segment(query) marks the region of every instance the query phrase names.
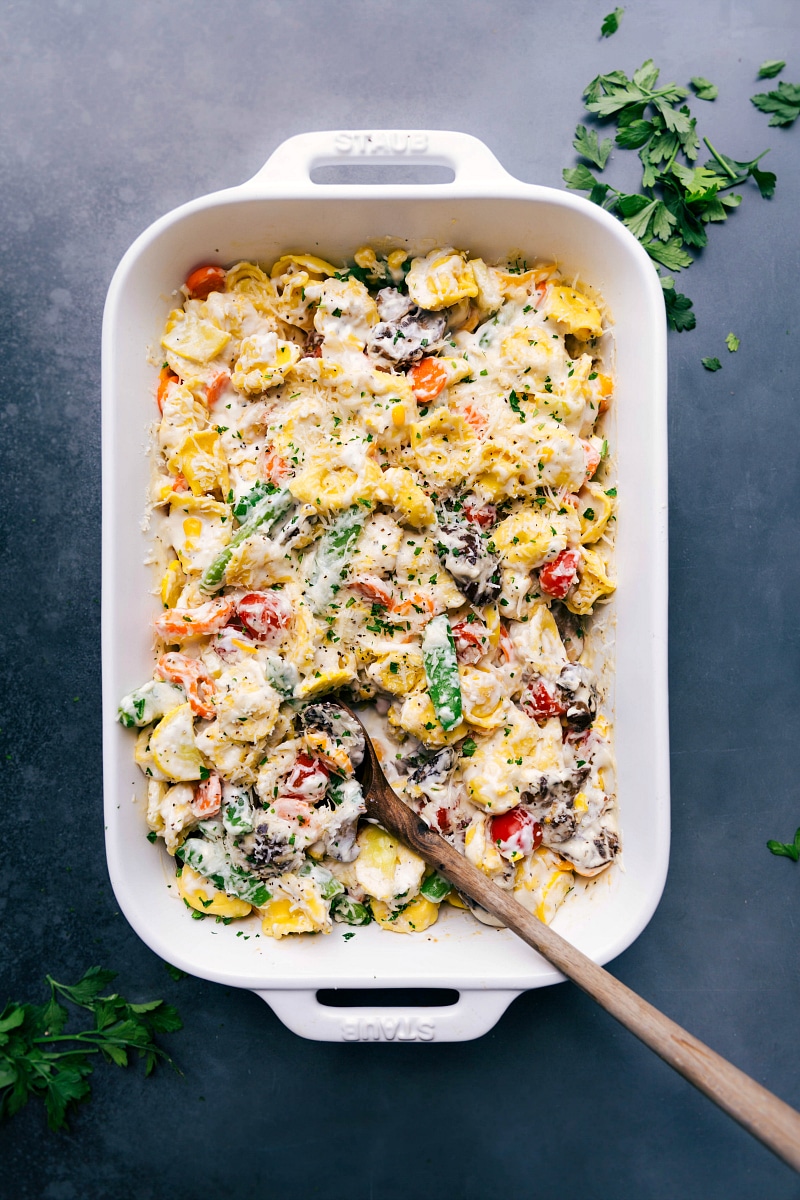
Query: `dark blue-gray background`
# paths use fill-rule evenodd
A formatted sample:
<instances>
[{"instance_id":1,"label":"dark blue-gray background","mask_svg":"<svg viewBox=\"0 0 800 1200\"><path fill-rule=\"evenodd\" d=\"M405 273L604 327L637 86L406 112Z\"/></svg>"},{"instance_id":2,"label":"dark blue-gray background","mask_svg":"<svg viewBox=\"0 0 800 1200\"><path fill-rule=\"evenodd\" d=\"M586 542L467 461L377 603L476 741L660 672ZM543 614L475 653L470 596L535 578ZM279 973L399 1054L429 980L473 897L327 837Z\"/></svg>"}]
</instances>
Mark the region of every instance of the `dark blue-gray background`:
<instances>
[{"instance_id":1,"label":"dark blue-gray background","mask_svg":"<svg viewBox=\"0 0 800 1200\"><path fill-rule=\"evenodd\" d=\"M105 870L101 808L99 348L104 293L120 255L146 224L180 202L250 177L285 136L318 128L427 127L465 130L483 139L512 174L559 188L586 83L597 73L657 59L665 82L704 75L720 86L716 103L691 102L702 132L732 157L747 160L766 147L779 184L771 203L746 186L744 202L678 285L694 299L698 329L670 337L670 677L674 842L665 896L647 931L612 965L616 975L782 1097L799 1106L797 912L800 867L766 852L766 838L790 839L800 821L796 768L798 684L798 222L800 127L773 130L749 102L762 60L786 58L786 79L800 81L800 7L792 0L630 0L617 35L601 42L600 25L613 0L444 0L73 2L8 3L0 19L1 283L3 482L2 762L4 771L0 997L41 998L44 973L71 981L94 962L119 970L118 988L134 998L163 996L179 1005L186 1025L169 1043L185 1074L97 1068L93 1095L64 1136L48 1133L37 1103L0 1130L0 1195L18 1200L158 1200L171 1195L392 1200L430 1195L455 1200L576 1193L594 1200L786 1198L800 1195L796 1177L568 984L523 996L486 1038L453 1045L327 1045L298 1040L256 997L190 978L175 983L119 915ZM618 152L607 171L633 184L633 154ZM722 371L704 372L702 356L719 356ZM742 339L736 355L723 344L729 330Z\"/></svg>"}]
</instances>

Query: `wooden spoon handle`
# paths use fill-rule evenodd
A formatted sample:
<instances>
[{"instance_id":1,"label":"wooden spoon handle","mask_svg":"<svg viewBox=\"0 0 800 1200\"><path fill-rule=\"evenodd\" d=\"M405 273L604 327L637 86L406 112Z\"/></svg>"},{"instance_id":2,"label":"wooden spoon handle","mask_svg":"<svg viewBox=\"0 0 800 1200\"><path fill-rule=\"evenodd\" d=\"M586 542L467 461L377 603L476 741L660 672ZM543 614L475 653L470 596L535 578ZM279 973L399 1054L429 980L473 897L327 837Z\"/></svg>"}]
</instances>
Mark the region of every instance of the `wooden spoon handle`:
<instances>
[{"instance_id":1,"label":"wooden spoon handle","mask_svg":"<svg viewBox=\"0 0 800 1200\"><path fill-rule=\"evenodd\" d=\"M659 1011L523 908L512 894L499 888L416 815L385 784L376 759L372 785L367 794L367 809L387 830L404 841L462 891L502 921L668 1063L795 1170L800 1171L800 1114Z\"/></svg>"}]
</instances>

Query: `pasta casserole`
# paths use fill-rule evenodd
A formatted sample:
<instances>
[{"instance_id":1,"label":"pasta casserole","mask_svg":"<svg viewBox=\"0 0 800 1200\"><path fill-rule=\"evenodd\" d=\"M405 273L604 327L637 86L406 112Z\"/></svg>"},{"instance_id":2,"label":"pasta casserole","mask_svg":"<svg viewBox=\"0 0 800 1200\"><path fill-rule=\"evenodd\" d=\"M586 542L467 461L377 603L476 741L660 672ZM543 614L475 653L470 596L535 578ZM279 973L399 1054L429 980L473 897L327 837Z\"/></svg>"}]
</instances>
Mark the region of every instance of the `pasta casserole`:
<instances>
[{"instance_id":1,"label":"pasta casserole","mask_svg":"<svg viewBox=\"0 0 800 1200\"><path fill-rule=\"evenodd\" d=\"M177 890L194 917L228 921L257 914L264 934L277 938L375 922L390 932L415 933L431 927L445 902L494 921L365 814L357 772L365 747L358 723L335 703L337 695L358 706L392 784L403 800L529 910L549 922L577 880L608 869L620 852L609 717L602 710L603 604L614 590L612 553L616 498L606 426L614 389L603 300L547 263L531 266L518 256L496 266L447 246L418 256L364 247L342 266L309 254L287 254L271 265L201 266L187 278L161 337L151 503L161 610L153 622L156 650L152 678L121 699L119 720L137 731L134 757L147 778L147 835L177 860Z\"/></svg>"}]
</instances>

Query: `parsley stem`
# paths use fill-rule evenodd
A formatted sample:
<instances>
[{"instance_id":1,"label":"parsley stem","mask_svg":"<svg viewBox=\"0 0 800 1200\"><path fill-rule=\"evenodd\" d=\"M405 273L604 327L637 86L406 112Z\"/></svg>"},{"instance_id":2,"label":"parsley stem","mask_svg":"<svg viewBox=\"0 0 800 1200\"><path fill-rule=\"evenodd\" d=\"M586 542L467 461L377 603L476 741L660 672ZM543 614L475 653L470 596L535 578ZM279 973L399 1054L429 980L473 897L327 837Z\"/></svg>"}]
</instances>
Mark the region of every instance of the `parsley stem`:
<instances>
[{"instance_id":1,"label":"parsley stem","mask_svg":"<svg viewBox=\"0 0 800 1200\"><path fill-rule=\"evenodd\" d=\"M736 181L737 177L735 173L724 159L716 150L706 136L702 139L714 157L731 180Z\"/></svg>"}]
</instances>

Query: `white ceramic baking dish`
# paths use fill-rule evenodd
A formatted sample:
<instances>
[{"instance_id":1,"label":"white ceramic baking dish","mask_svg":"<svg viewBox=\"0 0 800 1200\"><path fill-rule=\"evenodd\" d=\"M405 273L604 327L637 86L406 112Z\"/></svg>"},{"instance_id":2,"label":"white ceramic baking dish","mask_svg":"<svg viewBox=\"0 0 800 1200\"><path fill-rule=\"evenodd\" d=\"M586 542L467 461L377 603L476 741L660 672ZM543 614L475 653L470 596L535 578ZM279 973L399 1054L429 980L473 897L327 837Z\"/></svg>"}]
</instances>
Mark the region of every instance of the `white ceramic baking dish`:
<instances>
[{"instance_id":1,"label":"white ceramic baking dish","mask_svg":"<svg viewBox=\"0 0 800 1200\"><path fill-rule=\"evenodd\" d=\"M669 818L667 680L667 499L666 330L660 285L646 253L622 225L598 207L569 193L522 183L508 174L480 140L443 130L306 133L283 142L251 181L185 204L150 226L124 255L109 288L103 327L103 617L104 781L109 873L121 909L141 938L161 957L197 976L257 991L295 1033L322 1040L464 1040L484 1034L521 991L559 982L561 975L509 932L488 928L450 907L427 935L393 936L372 925L345 941L341 926L328 936L298 936L277 942L259 935L255 918L248 928L191 920L175 892L169 861L145 840L143 779L133 762L133 736L115 721L118 698L152 674L151 619L156 610L143 515L149 468L146 453L156 371L148 361L177 288L192 268L208 260L229 264L245 258L271 262L283 252L312 252L343 260L365 242L389 239L418 251L451 244L493 261L520 250L529 260L556 259L568 280L575 274L602 292L615 321L617 388L615 404L620 506L617 541L615 725L623 862L585 892L569 897L554 926L599 964L628 947L647 924L661 896L668 864ZM375 162L449 165L455 181L426 185L316 185L309 176L317 165ZM450 1007L327 1007L318 1002L318 988L455 988L460 998Z\"/></svg>"}]
</instances>

